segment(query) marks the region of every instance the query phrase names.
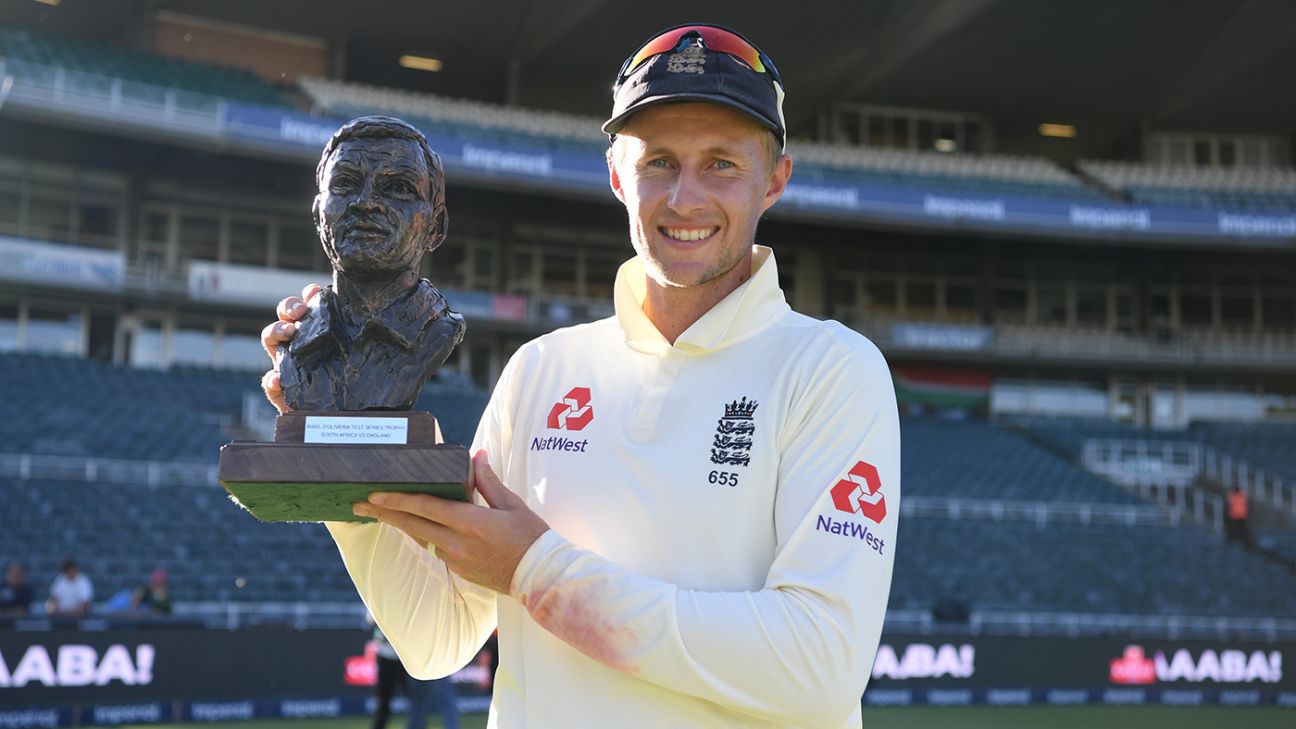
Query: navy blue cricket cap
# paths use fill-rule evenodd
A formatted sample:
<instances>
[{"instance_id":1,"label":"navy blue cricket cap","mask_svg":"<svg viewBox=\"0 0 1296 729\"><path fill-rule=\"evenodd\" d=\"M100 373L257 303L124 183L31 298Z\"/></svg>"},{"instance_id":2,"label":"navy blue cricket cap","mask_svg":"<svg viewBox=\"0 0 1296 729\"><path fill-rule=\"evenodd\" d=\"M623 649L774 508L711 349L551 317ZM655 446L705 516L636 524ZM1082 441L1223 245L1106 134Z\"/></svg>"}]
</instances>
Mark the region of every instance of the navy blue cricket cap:
<instances>
[{"instance_id":1,"label":"navy blue cricket cap","mask_svg":"<svg viewBox=\"0 0 1296 729\"><path fill-rule=\"evenodd\" d=\"M782 148L786 146L785 122L782 108L784 96L781 80L771 60L753 44L735 31L709 24L688 24L665 30L655 35L624 63L613 88L614 109L611 116L601 128L612 139L636 111L659 104L695 101L721 104L742 112L773 132Z\"/></svg>"}]
</instances>

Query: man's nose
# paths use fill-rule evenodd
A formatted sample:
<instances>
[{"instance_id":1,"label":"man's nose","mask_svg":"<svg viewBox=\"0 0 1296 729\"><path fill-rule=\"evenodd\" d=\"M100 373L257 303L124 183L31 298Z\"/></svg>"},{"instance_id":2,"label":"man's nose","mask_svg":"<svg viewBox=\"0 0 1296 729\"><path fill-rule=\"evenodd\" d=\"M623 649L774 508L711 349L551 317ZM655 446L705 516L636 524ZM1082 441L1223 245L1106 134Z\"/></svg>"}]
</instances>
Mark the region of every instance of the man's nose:
<instances>
[{"instance_id":1,"label":"man's nose","mask_svg":"<svg viewBox=\"0 0 1296 729\"><path fill-rule=\"evenodd\" d=\"M362 181L360 188L355 197L351 202L351 206L362 208L371 208L377 206L379 202L376 195L376 179L372 176L366 176Z\"/></svg>"},{"instance_id":2,"label":"man's nose","mask_svg":"<svg viewBox=\"0 0 1296 729\"><path fill-rule=\"evenodd\" d=\"M688 168L681 168L676 176L667 202L670 209L678 214L686 214L700 209L704 204L707 196L703 183L697 173Z\"/></svg>"}]
</instances>

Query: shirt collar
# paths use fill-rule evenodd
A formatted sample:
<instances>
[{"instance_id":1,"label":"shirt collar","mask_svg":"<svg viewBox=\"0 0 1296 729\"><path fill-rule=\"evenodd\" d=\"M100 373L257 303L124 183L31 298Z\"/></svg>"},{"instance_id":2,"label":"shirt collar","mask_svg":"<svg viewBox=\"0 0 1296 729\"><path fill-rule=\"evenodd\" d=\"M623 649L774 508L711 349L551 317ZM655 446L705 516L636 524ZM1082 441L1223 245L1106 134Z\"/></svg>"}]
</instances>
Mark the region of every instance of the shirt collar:
<instances>
[{"instance_id":1,"label":"shirt collar","mask_svg":"<svg viewBox=\"0 0 1296 729\"><path fill-rule=\"evenodd\" d=\"M376 334L382 336L407 350L412 350L426 326L441 316L447 309L446 300L427 280L420 280L417 286L391 303L375 316L368 320L355 340L348 342L338 308L338 299L331 286L325 289L309 303L310 313L299 325L298 333L293 339L289 349L295 354L307 352L327 342L344 351L351 351L355 342Z\"/></svg>"},{"instance_id":2,"label":"shirt collar","mask_svg":"<svg viewBox=\"0 0 1296 729\"><path fill-rule=\"evenodd\" d=\"M708 311L677 338L673 348L683 353L699 353L719 349L757 333L790 309L778 284L777 265L771 249L765 246L753 245L752 276ZM622 265L618 271L614 291L616 318L628 345L639 351L656 353L672 348L642 310L646 294L646 276L641 259L636 257Z\"/></svg>"}]
</instances>

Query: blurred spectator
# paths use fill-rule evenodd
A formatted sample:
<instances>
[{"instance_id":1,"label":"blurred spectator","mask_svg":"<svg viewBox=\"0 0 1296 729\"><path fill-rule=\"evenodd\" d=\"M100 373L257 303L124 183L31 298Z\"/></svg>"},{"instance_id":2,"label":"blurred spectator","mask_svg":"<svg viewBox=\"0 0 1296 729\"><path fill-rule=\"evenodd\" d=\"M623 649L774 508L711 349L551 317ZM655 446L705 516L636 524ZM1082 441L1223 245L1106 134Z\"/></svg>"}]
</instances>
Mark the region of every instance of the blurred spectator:
<instances>
[{"instance_id":1,"label":"blurred spectator","mask_svg":"<svg viewBox=\"0 0 1296 729\"><path fill-rule=\"evenodd\" d=\"M151 574L149 584L141 586L135 590L132 602L133 608L137 611L161 615L170 615L172 608L171 599L169 593L169 576L164 568L156 568Z\"/></svg>"},{"instance_id":2,"label":"blurred spectator","mask_svg":"<svg viewBox=\"0 0 1296 729\"><path fill-rule=\"evenodd\" d=\"M83 616L87 614L93 597L93 587L89 578L80 572L74 560L68 558L60 566L59 574L52 583L50 589L50 596L47 602L47 612L52 615L61 616Z\"/></svg>"},{"instance_id":3,"label":"blurred spectator","mask_svg":"<svg viewBox=\"0 0 1296 729\"><path fill-rule=\"evenodd\" d=\"M459 729L459 719L455 690L451 677L431 680L423 680L415 679L406 673L406 694L410 701L407 729L425 729L429 710L435 710L441 715L444 729Z\"/></svg>"},{"instance_id":4,"label":"blurred spectator","mask_svg":"<svg viewBox=\"0 0 1296 729\"><path fill-rule=\"evenodd\" d=\"M1227 512L1225 522L1225 528L1226 540L1239 542L1250 548L1250 537L1248 524L1249 508L1248 495L1235 485L1228 494Z\"/></svg>"},{"instance_id":5,"label":"blurred spectator","mask_svg":"<svg viewBox=\"0 0 1296 729\"><path fill-rule=\"evenodd\" d=\"M425 729L428 709L433 707L441 714L445 729L459 729L459 718L453 685L449 677L427 681L415 679L408 674L391 644L375 624L373 630L373 639L377 647L377 658L376 705L370 729L385 729L390 712L390 704L396 690L402 687L409 702L407 729Z\"/></svg>"},{"instance_id":6,"label":"blurred spectator","mask_svg":"<svg viewBox=\"0 0 1296 729\"><path fill-rule=\"evenodd\" d=\"M0 616L21 616L29 614L30 606L34 599L34 594L31 586L27 581L27 577L25 565L17 561L12 561L7 564L4 584L0 586Z\"/></svg>"}]
</instances>

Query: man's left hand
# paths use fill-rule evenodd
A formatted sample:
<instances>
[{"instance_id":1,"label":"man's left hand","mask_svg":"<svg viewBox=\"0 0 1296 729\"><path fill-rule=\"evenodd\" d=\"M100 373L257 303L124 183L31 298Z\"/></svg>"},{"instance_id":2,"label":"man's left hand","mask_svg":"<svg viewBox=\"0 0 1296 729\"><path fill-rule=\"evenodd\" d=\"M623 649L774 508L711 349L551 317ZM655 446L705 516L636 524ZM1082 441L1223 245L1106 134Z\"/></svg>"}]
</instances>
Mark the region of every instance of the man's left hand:
<instances>
[{"instance_id":1,"label":"man's left hand","mask_svg":"<svg viewBox=\"0 0 1296 729\"><path fill-rule=\"evenodd\" d=\"M517 566L525 552L549 527L522 499L503 484L490 467L485 451L479 450L473 457L475 487L489 506L485 507L469 502L459 502L421 494L374 492L367 501L355 503L353 510L356 515L374 518L400 529L421 545L434 547L436 555L454 572L467 580L506 594Z\"/></svg>"}]
</instances>

